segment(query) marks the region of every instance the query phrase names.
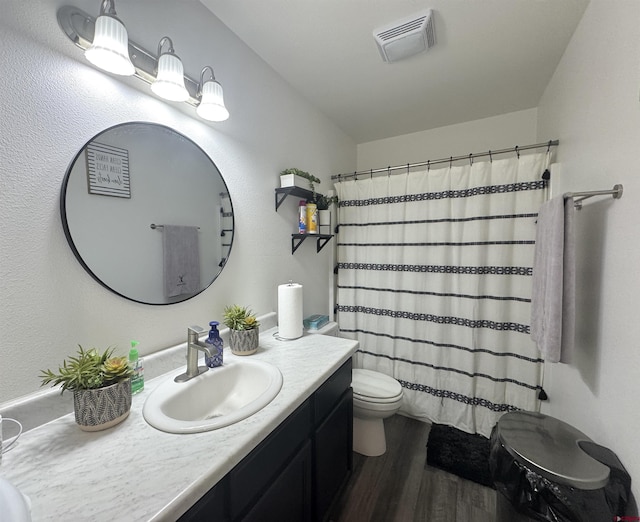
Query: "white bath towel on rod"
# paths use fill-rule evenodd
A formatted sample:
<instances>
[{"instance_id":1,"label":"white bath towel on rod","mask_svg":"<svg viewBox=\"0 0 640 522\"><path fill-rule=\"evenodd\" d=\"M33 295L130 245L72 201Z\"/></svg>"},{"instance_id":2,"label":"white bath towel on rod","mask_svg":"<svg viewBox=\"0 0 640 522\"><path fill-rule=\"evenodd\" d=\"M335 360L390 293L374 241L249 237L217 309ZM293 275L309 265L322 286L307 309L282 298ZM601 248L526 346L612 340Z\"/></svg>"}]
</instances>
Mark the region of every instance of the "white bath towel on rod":
<instances>
[{"instance_id":1,"label":"white bath towel on rod","mask_svg":"<svg viewBox=\"0 0 640 522\"><path fill-rule=\"evenodd\" d=\"M542 204L538 215L532 284L531 337L536 343L545 360L549 362L567 362L573 349L575 334L575 234L573 228L574 203L573 198L560 195Z\"/></svg>"},{"instance_id":2,"label":"white bath towel on rod","mask_svg":"<svg viewBox=\"0 0 640 522\"><path fill-rule=\"evenodd\" d=\"M163 225L164 286L166 298L192 294L198 291L200 287L200 263L198 227L190 226L183 226Z\"/></svg>"}]
</instances>

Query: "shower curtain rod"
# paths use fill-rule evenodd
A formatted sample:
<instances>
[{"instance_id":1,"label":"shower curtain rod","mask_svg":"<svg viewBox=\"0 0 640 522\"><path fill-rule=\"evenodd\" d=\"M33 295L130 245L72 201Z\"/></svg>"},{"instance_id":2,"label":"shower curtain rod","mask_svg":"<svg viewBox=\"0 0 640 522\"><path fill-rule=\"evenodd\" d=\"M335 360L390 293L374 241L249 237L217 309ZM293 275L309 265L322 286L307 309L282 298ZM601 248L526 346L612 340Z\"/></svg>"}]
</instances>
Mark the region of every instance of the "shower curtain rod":
<instances>
[{"instance_id":1,"label":"shower curtain rod","mask_svg":"<svg viewBox=\"0 0 640 522\"><path fill-rule=\"evenodd\" d=\"M476 158L489 156L491 158L495 155L510 153L515 153L519 155L520 151L542 148L546 147L548 152L551 147L559 145L559 140L550 140L549 142L523 146L517 146L506 149L477 153L473 153L466 155L439 159L416 163L411 163L383 168L358 171L351 173L332 175L331 180L337 180L341 181L352 178L355 178L360 175L370 175L382 173L389 173L395 170L407 170L417 167L428 167L438 164L463 160L467 160L471 162Z\"/></svg>"}]
</instances>

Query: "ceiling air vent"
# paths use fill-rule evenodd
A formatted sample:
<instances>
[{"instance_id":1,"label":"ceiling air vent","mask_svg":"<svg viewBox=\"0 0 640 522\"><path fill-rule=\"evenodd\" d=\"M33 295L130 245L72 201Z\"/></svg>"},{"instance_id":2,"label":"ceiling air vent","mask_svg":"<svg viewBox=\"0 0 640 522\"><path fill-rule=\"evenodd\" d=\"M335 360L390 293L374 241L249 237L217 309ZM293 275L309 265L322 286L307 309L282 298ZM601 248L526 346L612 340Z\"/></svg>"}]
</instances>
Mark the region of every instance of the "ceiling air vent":
<instances>
[{"instance_id":1,"label":"ceiling air vent","mask_svg":"<svg viewBox=\"0 0 640 522\"><path fill-rule=\"evenodd\" d=\"M433 21L433 12L430 8L424 13L375 29L373 34L383 60L390 63L403 59L428 49L435 44L435 37Z\"/></svg>"}]
</instances>

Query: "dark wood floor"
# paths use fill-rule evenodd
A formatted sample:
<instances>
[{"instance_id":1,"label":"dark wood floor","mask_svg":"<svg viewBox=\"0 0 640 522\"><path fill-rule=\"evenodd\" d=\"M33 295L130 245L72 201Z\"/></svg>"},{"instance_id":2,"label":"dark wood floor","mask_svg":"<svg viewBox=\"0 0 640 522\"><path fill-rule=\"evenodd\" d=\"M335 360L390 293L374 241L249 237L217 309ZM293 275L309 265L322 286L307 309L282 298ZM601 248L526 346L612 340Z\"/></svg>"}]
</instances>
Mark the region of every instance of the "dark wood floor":
<instances>
[{"instance_id":1,"label":"dark wood floor","mask_svg":"<svg viewBox=\"0 0 640 522\"><path fill-rule=\"evenodd\" d=\"M367 457L354 453L354 468L352 476L335 506L329 520L335 522L494 522L496 518L496 494L494 490L426 465L426 445L431 425L398 415L385 420L388 451L381 457Z\"/></svg>"}]
</instances>

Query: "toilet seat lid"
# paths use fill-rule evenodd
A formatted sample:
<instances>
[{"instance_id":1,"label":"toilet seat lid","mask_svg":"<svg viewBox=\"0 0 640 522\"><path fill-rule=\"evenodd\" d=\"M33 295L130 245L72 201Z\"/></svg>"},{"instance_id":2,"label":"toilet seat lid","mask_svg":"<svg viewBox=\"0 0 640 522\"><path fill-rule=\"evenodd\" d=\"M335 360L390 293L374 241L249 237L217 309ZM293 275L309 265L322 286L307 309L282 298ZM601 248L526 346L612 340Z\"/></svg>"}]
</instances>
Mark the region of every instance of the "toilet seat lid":
<instances>
[{"instance_id":1,"label":"toilet seat lid","mask_svg":"<svg viewBox=\"0 0 640 522\"><path fill-rule=\"evenodd\" d=\"M352 386L354 395L363 400L383 402L397 400L402 394L402 387L398 381L392 377L379 372L363 369L352 369Z\"/></svg>"}]
</instances>

